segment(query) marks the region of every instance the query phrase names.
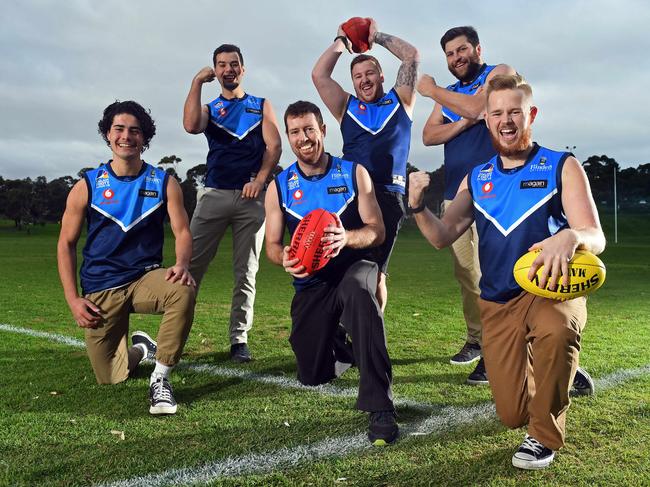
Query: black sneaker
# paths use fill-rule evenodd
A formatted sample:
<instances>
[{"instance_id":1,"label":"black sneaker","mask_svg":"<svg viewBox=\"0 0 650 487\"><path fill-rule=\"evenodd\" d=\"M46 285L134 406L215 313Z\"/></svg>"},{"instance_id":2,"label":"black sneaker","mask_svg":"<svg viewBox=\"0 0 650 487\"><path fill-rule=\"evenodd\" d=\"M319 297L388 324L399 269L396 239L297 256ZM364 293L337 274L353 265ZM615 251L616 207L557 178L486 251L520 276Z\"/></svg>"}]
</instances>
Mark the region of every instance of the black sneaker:
<instances>
[{"instance_id":1,"label":"black sneaker","mask_svg":"<svg viewBox=\"0 0 650 487\"><path fill-rule=\"evenodd\" d=\"M146 333L142 331L136 331L131 335L132 345L143 344L147 350L147 352L143 358L144 359L153 360L155 356L157 349L157 343Z\"/></svg>"},{"instance_id":2,"label":"black sneaker","mask_svg":"<svg viewBox=\"0 0 650 487\"><path fill-rule=\"evenodd\" d=\"M481 346L477 344L466 342L460 351L456 354L449 360L452 365L465 365L470 364L478 360L481 356Z\"/></svg>"},{"instance_id":3,"label":"black sneaker","mask_svg":"<svg viewBox=\"0 0 650 487\"><path fill-rule=\"evenodd\" d=\"M385 446L394 442L397 438L399 434L399 429L396 420L396 414L394 410L387 411L383 411L371 412L369 416L369 424L368 437L371 443L375 446Z\"/></svg>"},{"instance_id":4,"label":"black sneaker","mask_svg":"<svg viewBox=\"0 0 650 487\"><path fill-rule=\"evenodd\" d=\"M574 396L584 396L593 395L595 390L595 384L593 380L586 370L580 367L578 367L575 375L570 394Z\"/></svg>"},{"instance_id":5,"label":"black sneaker","mask_svg":"<svg viewBox=\"0 0 650 487\"><path fill-rule=\"evenodd\" d=\"M466 382L470 385L489 385L487 374L485 368L484 360L485 359L481 358L478 363L474 370L468 377Z\"/></svg>"},{"instance_id":6,"label":"black sneaker","mask_svg":"<svg viewBox=\"0 0 650 487\"><path fill-rule=\"evenodd\" d=\"M156 415L169 414L175 414L177 410L177 404L173 396L173 391L171 386L167 379L160 376L150 385L149 397L150 399L150 414Z\"/></svg>"},{"instance_id":7,"label":"black sneaker","mask_svg":"<svg viewBox=\"0 0 650 487\"><path fill-rule=\"evenodd\" d=\"M546 447L535 439L527 434L522 444L512 458L512 463L515 467L528 470L542 469L551 464L554 458L554 451Z\"/></svg>"},{"instance_id":8,"label":"black sneaker","mask_svg":"<svg viewBox=\"0 0 650 487\"><path fill-rule=\"evenodd\" d=\"M250 351L246 343L239 343L231 345L230 350L230 357L233 362L240 363L250 362L252 358Z\"/></svg>"}]
</instances>

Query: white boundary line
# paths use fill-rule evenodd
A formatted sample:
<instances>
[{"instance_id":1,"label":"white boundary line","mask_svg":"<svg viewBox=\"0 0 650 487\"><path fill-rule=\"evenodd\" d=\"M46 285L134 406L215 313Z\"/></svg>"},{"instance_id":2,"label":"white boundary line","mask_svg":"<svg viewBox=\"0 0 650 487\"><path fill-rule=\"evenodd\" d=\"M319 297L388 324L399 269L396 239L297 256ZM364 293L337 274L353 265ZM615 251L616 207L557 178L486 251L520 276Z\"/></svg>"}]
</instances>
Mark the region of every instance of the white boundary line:
<instances>
[{"instance_id":1,"label":"white boundary line","mask_svg":"<svg viewBox=\"0 0 650 487\"><path fill-rule=\"evenodd\" d=\"M221 477L232 477L251 474L262 474L281 468L293 467L306 462L329 458L340 457L371 448L365 433L324 439L318 443L301 445L290 448L284 447L272 452L250 454L237 457L230 457L194 467L167 470L163 472L129 478L124 480L102 484L107 487L136 486L155 486L202 483L215 480ZM463 425L473 424L478 421L497 420L493 403L488 402L468 407L448 406L418 422L401 426L402 439L410 436L437 435ZM650 364L638 368L620 370L596 380L597 391L612 388L625 381L645 375L650 374ZM227 372L228 376L267 382L267 379L275 377L201 364L184 364L187 369L219 375ZM0 330L23 334L47 339L80 348L85 346L82 341L62 335L32 330L4 324L0 324ZM279 377L282 381L268 380L269 383L283 387L294 387L291 380ZM335 394L339 396L350 389L339 389ZM435 406L413 403L430 409ZM314 390L317 388L300 386L304 390Z\"/></svg>"},{"instance_id":2,"label":"white boundary line","mask_svg":"<svg viewBox=\"0 0 650 487\"><path fill-rule=\"evenodd\" d=\"M345 388L329 384L325 384L317 386L305 386L295 379L277 375L261 374L241 369L235 369L226 367L187 361L184 361L174 368L178 371L187 370L199 373L204 373L219 377L236 378L273 385L283 388L303 390L333 397L353 398L357 396L358 388ZM0 331L5 331L41 338L71 346L84 349L85 345L84 341L60 334L41 331L0 323ZM398 399L394 401L395 405L426 412L431 412L437 407L429 404L407 399Z\"/></svg>"}]
</instances>

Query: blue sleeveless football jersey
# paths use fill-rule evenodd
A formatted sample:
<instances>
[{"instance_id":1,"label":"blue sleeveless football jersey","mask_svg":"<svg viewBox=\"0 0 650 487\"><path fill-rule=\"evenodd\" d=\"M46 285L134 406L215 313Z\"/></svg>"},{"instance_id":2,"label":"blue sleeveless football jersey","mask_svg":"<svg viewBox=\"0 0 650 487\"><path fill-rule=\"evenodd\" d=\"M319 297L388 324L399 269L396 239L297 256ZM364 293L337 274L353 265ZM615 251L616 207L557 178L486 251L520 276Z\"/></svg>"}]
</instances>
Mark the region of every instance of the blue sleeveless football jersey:
<instances>
[{"instance_id":1,"label":"blue sleeveless football jersey","mask_svg":"<svg viewBox=\"0 0 650 487\"><path fill-rule=\"evenodd\" d=\"M364 225L358 211L356 172L356 163L334 157L328 154L329 162L325 173L311 177L304 175L296 161L276 177L275 182L281 208L284 214L286 226L292 236L302 218L314 209L321 208L338 215L345 229L357 229ZM334 258L322 269L307 278L294 279L294 285L297 290L325 282L337 282L352 263L363 258L367 251L344 248L339 255Z\"/></svg>"},{"instance_id":2,"label":"blue sleeveless football jersey","mask_svg":"<svg viewBox=\"0 0 650 487\"><path fill-rule=\"evenodd\" d=\"M81 286L83 294L119 287L138 279L146 272L161 266L164 235L163 223L166 212L166 184L168 175L161 169L144 163L139 174L134 177L117 177L108 162L84 174L88 190L87 236L80 273Z\"/></svg>"},{"instance_id":3,"label":"blue sleeveless football jersey","mask_svg":"<svg viewBox=\"0 0 650 487\"><path fill-rule=\"evenodd\" d=\"M506 302L519 294L522 290L515 280L513 274L514 264L529 248L532 244L543 240L569 226L563 210L561 198L561 178L563 165L570 153L553 151L536 144L524 165L510 170L504 170L500 157L496 156L489 162L473 169L469 179L479 240L479 257L482 276L479 284L482 298L489 301Z\"/></svg>"},{"instance_id":4,"label":"blue sleeveless football jersey","mask_svg":"<svg viewBox=\"0 0 650 487\"><path fill-rule=\"evenodd\" d=\"M262 131L263 109L264 99L247 94L243 97L229 100L221 96L209 103L210 118L205 133L209 147L207 158L207 171L205 181L207 187L222 189L242 189L245 184L251 181L259 170L266 147L263 137Z\"/></svg>"},{"instance_id":5,"label":"blue sleeveless football jersey","mask_svg":"<svg viewBox=\"0 0 650 487\"><path fill-rule=\"evenodd\" d=\"M474 167L490 160L496 153L491 141L489 132L484 122L480 121L444 144L444 165L445 187L444 198L448 200L453 199L462 181ZM486 79L489 74L495 67L484 64L479 71L475 79L468 83L457 82L447 87L447 90L468 95L473 95L480 88L485 85ZM460 116L448 108L443 106L442 115L445 123L451 123L460 120Z\"/></svg>"},{"instance_id":6,"label":"blue sleeveless football jersey","mask_svg":"<svg viewBox=\"0 0 650 487\"><path fill-rule=\"evenodd\" d=\"M394 88L376 102L366 103L351 95L348 100L347 107L341 122L341 131L343 139L343 159L358 162L366 168L375 184L388 190L405 194L406 182L406 168L410 147L412 121L403 106Z\"/></svg>"}]
</instances>

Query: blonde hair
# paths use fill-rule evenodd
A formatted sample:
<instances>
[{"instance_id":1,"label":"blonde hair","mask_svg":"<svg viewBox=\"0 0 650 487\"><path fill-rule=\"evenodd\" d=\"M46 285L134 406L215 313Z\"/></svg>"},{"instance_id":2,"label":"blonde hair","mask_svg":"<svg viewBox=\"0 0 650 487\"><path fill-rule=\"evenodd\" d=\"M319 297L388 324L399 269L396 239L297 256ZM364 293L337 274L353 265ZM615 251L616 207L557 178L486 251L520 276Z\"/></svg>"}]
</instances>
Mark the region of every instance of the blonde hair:
<instances>
[{"instance_id":1,"label":"blonde hair","mask_svg":"<svg viewBox=\"0 0 650 487\"><path fill-rule=\"evenodd\" d=\"M517 89L522 91L529 99L532 98L532 88L525 79L524 77L518 74L512 75L497 75L492 78L488 84L487 91L487 99L489 99L490 94L494 91L514 90Z\"/></svg>"}]
</instances>

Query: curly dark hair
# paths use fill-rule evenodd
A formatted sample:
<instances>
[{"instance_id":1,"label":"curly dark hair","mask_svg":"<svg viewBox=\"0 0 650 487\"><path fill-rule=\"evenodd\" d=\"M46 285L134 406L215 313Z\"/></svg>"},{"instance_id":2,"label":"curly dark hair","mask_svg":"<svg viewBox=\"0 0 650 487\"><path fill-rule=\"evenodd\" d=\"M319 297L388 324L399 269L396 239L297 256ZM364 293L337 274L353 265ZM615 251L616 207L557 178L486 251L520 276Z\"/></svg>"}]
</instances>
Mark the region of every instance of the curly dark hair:
<instances>
[{"instance_id":1,"label":"curly dark hair","mask_svg":"<svg viewBox=\"0 0 650 487\"><path fill-rule=\"evenodd\" d=\"M134 116L138 121L143 134L143 152L149 147L149 143L155 134L156 130L155 123L150 114L150 110L145 109L141 105L134 101L122 101L116 100L115 102L106 107L103 113L103 117L98 124L98 131L109 147L110 145L107 135L112 125L114 117L121 114L128 114Z\"/></svg>"}]
</instances>

